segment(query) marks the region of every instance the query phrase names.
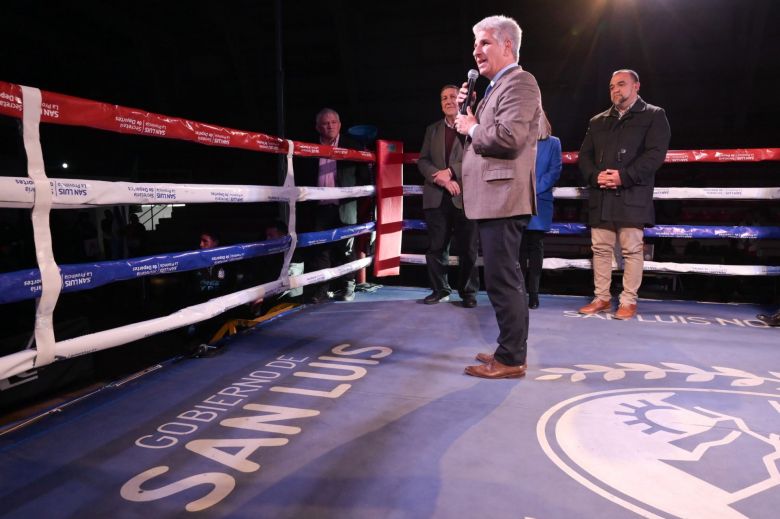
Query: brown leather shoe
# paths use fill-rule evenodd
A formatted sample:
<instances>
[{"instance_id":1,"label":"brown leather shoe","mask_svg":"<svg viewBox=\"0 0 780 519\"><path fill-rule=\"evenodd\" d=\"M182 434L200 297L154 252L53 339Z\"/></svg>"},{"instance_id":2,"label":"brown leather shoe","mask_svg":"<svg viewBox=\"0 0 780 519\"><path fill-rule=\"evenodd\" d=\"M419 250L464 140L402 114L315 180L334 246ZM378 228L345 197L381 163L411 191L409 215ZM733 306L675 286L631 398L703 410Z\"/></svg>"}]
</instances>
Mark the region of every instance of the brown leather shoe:
<instances>
[{"instance_id":1,"label":"brown leather shoe","mask_svg":"<svg viewBox=\"0 0 780 519\"><path fill-rule=\"evenodd\" d=\"M493 361L494 359L494 355L489 353L478 353L475 357L477 361L487 364Z\"/></svg>"},{"instance_id":2,"label":"brown leather shoe","mask_svg":"<svg viewBox=\"0 0 780 519\"><path fill-rule=\"evenodd\" d=\"M625 320L633 318L636 314L637 309L637 305L633 304L625 305L621 304L616 312L614 313L614 319Z\"/></svg>"},{"instance_id":3,"label":"brown leather shoe","mask_svg":"<svg viewBox=\"0 0 780 519\"><path fill-rule=\"evenodd\" d=\"M779 311L772 315L764 314L757 314L756 318L769 326L776 327L780 326L780 311ZM480 353L477 357L479 358Z\"/></svg>"},{"instance_id":4,"label":"brown leather shoe","mask_svg":"<svg viewBox=\"0 0 780 519\"><path fill-rule=\"evenodd\" d=\"M472 376L490 379L517 378L523 377L526 374L527 364L516 366L511 366L505 365L494 359L487 363L474 366L466 366L465 373Z\"/></svg>"},{"instance_id":5,"label":"brown leather shoe","mask_svg":"<svg viewBox=\"0 0 780 519\"><path fill-rule=\"evenodd\" d=\"M605 301L598 298L594 298L592 302L578 309L578 313L587 315L591 315L596 314L602 312L609 312L611 309L611 301L609 300Z\"/></svg>"}]
</instances>

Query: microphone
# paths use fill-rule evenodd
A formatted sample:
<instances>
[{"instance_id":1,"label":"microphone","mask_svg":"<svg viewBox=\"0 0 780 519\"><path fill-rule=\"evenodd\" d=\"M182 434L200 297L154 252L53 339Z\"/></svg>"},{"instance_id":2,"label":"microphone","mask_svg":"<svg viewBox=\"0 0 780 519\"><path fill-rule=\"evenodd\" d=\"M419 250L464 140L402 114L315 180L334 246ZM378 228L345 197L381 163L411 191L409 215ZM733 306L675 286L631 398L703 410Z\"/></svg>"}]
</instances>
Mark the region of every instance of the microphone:
<instances>
[{"instance_id":1,"label":"microphone","mask_svg":"<svg viewBox=\"0 0 780 519\"><path fill-rule=\"evenodd\" d=\"M479 76L479 72L474 69L469 69L467 76L468 80L466 101L461 105L459 113L463 115L467 114L467 108L470 104L476 81Z\"/></svg>"}]
</instances>

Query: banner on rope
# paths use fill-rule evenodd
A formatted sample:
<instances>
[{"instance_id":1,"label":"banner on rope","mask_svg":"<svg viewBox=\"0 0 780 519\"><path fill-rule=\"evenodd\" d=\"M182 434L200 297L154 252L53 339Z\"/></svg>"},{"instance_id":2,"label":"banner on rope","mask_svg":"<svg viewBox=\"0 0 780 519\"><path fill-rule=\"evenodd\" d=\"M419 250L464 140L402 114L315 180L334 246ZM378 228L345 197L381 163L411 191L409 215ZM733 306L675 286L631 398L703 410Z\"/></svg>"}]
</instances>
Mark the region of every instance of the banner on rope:
<instances>
[{"instance_id":1,"label":"banner on rope","mask_svg":"<svg viewBox=\"0 0 780 519\"><path fill-rule=\"evenodd\" d=\"M759 188L725 187L702 188L680 187L676 188L668 187L655 187L652 199L659 200L780 200L780 188ZM589 188L571 187L559 187L553 189L553 196L557 199L587 199Z\"/></svg>"},{"instance_id":2,"label":"banner on rope","mask_svg":"<svg viewBox=\"0 0 780 519\"><path fill-rule=\"evenodd\" d=\"M687 273L748 276L775 276L780 275L780 266L750 265L727 265L705 264L673 263L668 263L645 261L643 271L649 272ZM546 270L571 269L583 269L588 270L592 268L591 259L544 258L542 267ZM425 255L419 254L401 254L401 260L403 264L426 265ZM458 265L459 258L455 256L450 256L448 264L452 266ZM482 259L480 256L477 261L477 265L482 265ZM618 267L613 261L613 269Z\"/></svg>"},{"instance_id":3,"label":"banner on rope","mask_svg":"<svg viewBox=\"0 0 780 519\"><path fill-rule=\"evenodd\" d=\"M644 261L644 272L692 273L698 274L734 275L741 276L775 276L780 275L780 266L752 265L732 265L679 263ZM580 269L592 269L591 259L544 258L543 268L552 270L573 268Z\"/></svg>"},{"instance_id":4,"label":"banner on rope","mask_svg":"<svg viewBox=\"0 0 780 519\"><path fill-rule=\"evenodd\" d=\"M724 238L747 239L780 239L780 227L723 226L685 226L657 225L644 229L644 236L648 238L688 238L711 239ZM547 234L554 235L589 235L589 226L579 223L553 223ZM427 230L426 223L421 220L403 220L403 230Z\"/></svg>"},{"instance_id":5,"label":"banner on rope","mask_svg":"<svg viewBox=\"0 0 780 519\"><path fill-rule=\"evenodd\" d=\"M148 276L189 271L285 251L289 245L289 236L265 242L222 247L169 254L161 254L130 259L66 265L60 265L63 293L80 291L94 288L118 281ZM0 303L8 303L40 296L41 287L40 271L36 269L27 269L20 271L0 274Z\"/></svg>"},{"instance_id":6,"label":"banner on rope","mask_svg":"<svg viewBox=\"0 0 780 519\"><path fill-rule=\"evenodd\" d=\"M286 140L259 132L249 132L152 113L137 109L103 103L42 90L41 122L93 128L121 133L142 135L195 142L206 145L245 149L270 153L287 153L288 144ZM668 150L665 162L670 163L693 162L753 162L780 160L780 148L743 148L728 150ZM377 156L369 151L334 147L321 144L293 141L295 145L295 155L305 157L320 157L367 162L374 162ZM22 86L0 80L0 114L20 119L22 115ZM563 164L575 164L579 158L579 152L562 152ZM416 164L419 154L405 153L402 160L404 164Z\"/></svg>"},{"instance_id":7,"label":"banner on rope","mask_svg":"<svg viewBox=\"0 0 780 519\"><path fill-rule=\"evenodd\" d=\"M286 155L288 147L287 140L261 133L242 131L144 111L45 91L41 91L42 99L41 122L86 127L126 134L142 135L195 142L205 145L245 149ZM375 155L370 152L295 141L295 156L313 156L367 162L375 162ZM0 114L21 119L23 112L20 85L0 81Z\"/></svg>"},{"instance_id":8,"label":"banner on rope","mask_svg":"<svg viewBox=\"0 0 780 519\"><path fill-rule=\"evenodd\" d=\"M772 161L780 160L780 148L755 148L751 149L700 150L668 150L664 163L716 162L749 162ZM579 152L563 152L562 159L564 164L574 164L578 162Z\"/></svg>"},{"instance_id":9,"label":"banner on rope","mask_svg":"<svg viewBox=\"0 0 780 519\"><path fill-rule=\"evenodd\" d=\"M668 150L666 157L665 162L670 163L693 162L748 162L771 161L780 160L780 148L758 148L756 149L737 149L715 150Z\"/></svg>"},{"instance_id":10,"label":"banner on rope","mask_svg":"<svg viewBox=\"0 0 780 519\"><path fill-rule=\"evenodd\" d=\"M699 238L708 239L725 238L748 239L776 239L780 238L780 227L761 227L739 226L723 227L725 226L681 226L659 225L654 227L645 229L645 236L652 238Z\"/></svg>"},{"instance_id":11,"label":"banner on rope","mask_svg":"<svg viewBox=\"0 0 780 519\"><path fill-rule=\"evenodd\" d=\"M375 222L367 222L369 223L358 224L329 230L304 233L298 235L298 246L304 247L342 240L364 234L370 233L374 231L376 226Z\"/></svg>"},{"instance_id":12,"label":"banner on rope","mask_svg":"<svg viewBox=\"0 0 780 519\"><path fill-rule=\"evenodd\" d=\"M215 298L200 304L184 308L166 316L139 322L62 341L55 343L55 351L57 358L70 358L103 350L202 321L221 314L232 308L280 293L287 289L280 278L274 281ZM290 277L290 287L295 288L305 286L316 280L329 280L366 267L373 261L373 257L367 257L337 267ZM35 350L24 350L0 357L0 380L5 379L34 368Z\"/></svg>"},{"instance_id":13,"label":"banner on rope","mask_svg":"<svg viewBox=\"0 0 780 519\"><path fill-rule=\"evenodd\" d=\"M48 179L52 194L53 207L58 208L129 204L217 203L285 202L291 199L299 201L326 200L372 196L375 192L374 186L331 187L329 188L225 185L115 182L77 179ZM28 178L18 177L0 177L0 207L32 207L35 197L35 189L34 182Z\"/></svg>"},{"instance_id":14,"label":"banner on rope","mask_svg":"<svg viewBox=\"0 0 780 519\"><path fill-rule=\"evenodd\" d=\"M721 188L696 188L682 187L678 188L664 187L655 187L653 198L659 200L684 199L689 200L696 199L705 200L709 199L726 200L775 200L780 199L780 188L757 188L727 187ZM553 189L554 199L588 199L588 188L574 187L557 187ZM403 185L403 195L423 195L423 185Z\"/></svg>"},{"instance_id":15,"label":"banner on rope","mask_svg":"<svg viewBox=\"0 0 780 519\"><path fill-rule=\"evenodd\" d=\"M161 254L130 259L66 265L59 265L63 293L80 291L99 287L113 282L149 276L196 270L224 263L229 263L282 252L289 248L291 240L289 235L275 240L169 254ZM41 278L39 269L26 269L19 271L0 274L0 304L40 297L41 287ZM298 236L298 246L303 247L337 241L372 232L376 224L372 222L325 231L305 233Z\"/></svg>"},{"instance_id":16,"label":"banner on rope","mask_svg":"<svg viewBox=\"0 0 780 519\"><path fill-rule=\"evenodd\" d=\"M750 265L727 265L705 264L675 263L662 263L649 261L645 263L645 269L650 271L676 273L691 273L721 275L760 276L775 276L780 275L780 266Z\"/></svg>"},{"instance_id":17,"label":"banner on rope","mask_svg":"<svg viewBox=\"0 0 780 519\"><path fill-rule=\"evenodd\" d=\"M196 142L205 145L238 148L286 155L288 148L287 141L281 138L257 132L242 131L194 121L147 112L142 110L89 100L41 90L42 100L41 122L88 127L120 133L152 136ZM751 162L780 160L780 148L756 148L751 149L701 150L668 150L665 163L704 162ZM322 157L355 161L374 162L377 156L370 151L341 148L312 143L294 141L296 156ZM0 81L0 114L21 119L23 114L21 85ZM562 159L565 164L572 164L578 161L578 152L563 152ZM415 164L419 154L403 154L402 163Z\"/></svg>"},{"instance_id":18,"label":"banner on rope","mask_svg":"<svg viewBox=\"0 0 780 519\"><path fill-rule=\"evenodd\" d=\"M780 239L780 227L721 226L691 226L657 225L644 229L644 237L649 238L683 238L706 239L730 238L739 239ZM576 223L554 223L547 234L560 235L585 235L590 233L587 225Z\"/></svg>"},{"instance_id":19,"label":"banner on rope","mask_svg":"<svg viewBox=\"0 0 780 519\"><path fill-rule=\"evenodd\" d=\"M403 164L417 164L417 163L419 159L420 153L404 153L403 156Z\"/></svg>"}]
</instances>

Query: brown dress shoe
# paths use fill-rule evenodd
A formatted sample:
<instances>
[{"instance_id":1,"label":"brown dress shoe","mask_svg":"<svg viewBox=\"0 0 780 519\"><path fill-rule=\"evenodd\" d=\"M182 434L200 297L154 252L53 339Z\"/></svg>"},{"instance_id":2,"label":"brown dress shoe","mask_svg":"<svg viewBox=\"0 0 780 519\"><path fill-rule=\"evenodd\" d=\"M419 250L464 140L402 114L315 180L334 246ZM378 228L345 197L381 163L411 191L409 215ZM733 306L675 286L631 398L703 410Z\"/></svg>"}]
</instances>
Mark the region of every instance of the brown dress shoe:
<instances>
[{"instance_id":1,"label":"brown dress shoe","mask_svg":"<svg viewBox=\"0 0 780 519\"><path fill-rule=\"evenodd\" d=\"M621 304L616 312L614 313L614 319L625 320L633 318L636 314L637 309L637 305L633 304L625 305Z\"/></svg>"},{"instance_id":2,"label":"brown dress shoe","mask_svg":"<svg viewBox=\"0 0 780 519\"><path fill-rule=\"evenodd\" d=\"M493 361L494 359L494 355L489 353L478 353L475 357L477 361L487 364Z\"/></svg>"},{"instance_id":3,"label":"brown dress shoe","mask_svg":"<svg viewBox=\"0 0 780 519\"><path fill-rule=\"evenodd\" d=\"M769 326L776 327L780 326L780 311L779 311L772 315L764 314L757 314L756 318Z\"/></svg>"},{"instance_id":4,"label":"brown dress shoe","mask_svg":"<svg viewBox=\"0 0 780 519\"><path fill-rule=\"evenodd\" d=\"M606 301L596 298L590 303L578 309L578 313L587 315L591 315L596 314L602 312L609 312L611 309L611 301Z\"/></svg>"},{"instance_id":5,"label":"brown dress shoe","mask_svg":"<svg viewBox=\"0 0 780 519\"><path fill-rule=\"evenodd\" d=\"M487 363L474 366L466 366L465 373L472 376L490 379L517 378L523 377L526 373L527 365L511 366L505 365L494 359Z\"/></svg>"}]
</instances>

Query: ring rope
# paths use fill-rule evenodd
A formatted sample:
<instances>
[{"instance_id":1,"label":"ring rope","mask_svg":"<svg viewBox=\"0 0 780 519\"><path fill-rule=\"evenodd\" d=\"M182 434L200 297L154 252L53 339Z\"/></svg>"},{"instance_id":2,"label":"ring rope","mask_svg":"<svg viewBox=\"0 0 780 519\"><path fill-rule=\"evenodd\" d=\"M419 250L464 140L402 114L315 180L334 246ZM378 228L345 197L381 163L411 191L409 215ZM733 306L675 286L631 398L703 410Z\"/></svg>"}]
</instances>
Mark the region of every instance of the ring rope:
<instances>
[{"instance_id":1,"label":"ring rope","mask_svg":"<svg viewBox=\"0 0 780 519\"><path fill-rule=\"evenodd\" d=\"M156 275L190 271L267 255L291 251L291 238L287 236L273 240L166 254L159 254L127 259L78 264L65 264L59 265L63 293L75 292L99 287L114 282ZM0 304L14 302L39 297L41 290L41 278L39 269L27 269L19 271L0 274ZM297 246L304 247L342 240L373 232L375 228L374 221L325 231L310 232L298 235Z\"/></svg>"},{"instance_id":2,"label":"ring rope","mask_svg":"<svg viewBox=\"0 0 780 519\"><path fill-rule=\"evenodd\" d=\"M34 297L43 293L36 316L36 347L0 357L0 380L57 360L98 351L210 318L236 306L293 288L334 278L366 267L374 260L371 256L338 267L291 277L284 281L284 273L275 281L216 298L204 303L181 309L171 315L61 341L55 341L51 316L56 299L48 295L62 287L62 278L52 254L49 216L51 208L76 208L100 205L188 202L206 202L225 203L267 201L286 202L293 207L296 201L334 199L374 195L373 185L350 188L297 188L290 179L293 172L291 160L293 155L370 162L375 160L375 155L369 152L286 140L257 133L245 132L37 90L0 81L0 114L23 119L30 178L2 178L0 182L0 207L32 207L34 216L40 216L35 235L36 252L44 278L27 286L37 286ZM284 153L288 155L288 177L281 188L265 186L184 186L169 184L139 184L45 178L37 126L41 122L83 126L118 132L192 141L207 145L248 149L261 152ZM373 230L373 224L315 233L299 241L298 245L323 243L344 234L358 235ZM117 262L132 271L133 262ZM292 211L292 220L287 220L295 233L295 219ZM36 148L40 161L32 160ZM288 248L286 258L291 257L293 247ZM77 275L67 281L80 279ZM238 257L224 260L237 261Z\"/></svg>"},{"instance_id":3,"label":"ring rope","mask_svg":"<svg viewBox=\"0 0 780 519\"><path fill-rule=\"evenodd\" d=\"M780 227L734 226L694 226L672 225L658 225L644 229L644 236L648 238L683 238L706 239L780 239ZM550 230L545 234L556 235L568 235L581 236L588 235L590 231L588 225L577 223L553 223ZM403 230L428 230L425 221L418 220L404 220Z\"/></svg>"},{"instance_id":4,"label":"ring rope","mask_svg":"<svg viewBox=\"0 0 780 519\"><path fill-rule=\"evenodd\" d=\"M780 148L742 148L736 149L690 150L668 150L664 162L669 163L682 163L705 162L721 163L728 162L747 162L780 161ZM578 162L579 152L562 152L562 160L563 164L574 164ZM420 153L404 153L403 164L416 164Z\"/></svg>"},{"instance_id":5,"label":"ring rope","mask_svg":"<svg viewBox=\"0 0 780 519\"><path fill-rule=\"evenodd\" d=\"M780 266L752 265L731 265L699 264L645 261L644 270L650 272L710 274L714 275L735 276L780 276ZM592 270L592 264L590 259L543 258L543 268L547 270L577 269ZM401 254L401 263L415 265L426 265L425 255L419 254ZM448 265L457 266L459 261L457 256L450 256ZM477 260L477 266L483 265L481 256ZM613 261L613 268L619 268L617 263Z\"/></svg>"},{"instance_id":6,"label":"ring rope","mask_svg":"<svg viewBox=\"0 0 780 519\"><path fill-rule=\"evenodd\" d=\"M298 202L318 200L333 200L345 197L353 198L371 196L376 192L374 186L331 187L285 186L251 186L203 184L139 183L73 179L48 179L49 191L53 193L52 209L74 209L106 205L135 204L210 203L231 203L286 202L293 198ZM0 208L31 208L35 201L35 183L27 177L0 177Z\"/></svg>"},{"instance_id":7,"label":"ring rope","mask_svg":"<svg viewBox=\"0 0 780 519\"><path fill-rule=\"evenodd\" d=\"M246 149L254 151L281 154L288 153L288 141L284 139L257 132L248 132L144 111L40 90L42 102L41 122L87 127L119 133L140 135L194 142L205 145ZM375 154L368 151L342 148L318 144L295 141L295 155L303 157L321 157L353 161L372 162L376 160ZM0 81L0 114L21 119L23 114L21 95L24 87L11 83Z\"/></svg>"},{"instance_id":8,"label":"ring rope","mask_svg":"<svg viewBox=\"0 0 780 519\"><path fill-rule=\"evenodd\" d=\"M730 187L726 188L703 188L681 187L677 188L663 187L655 187L653 200L674 200L678 199L705 200L775 200L780 199L780 188L775 187L757 188ZM572 187L557 187L552 190L555 199L588 199L588 188ZM422 195L424 186L418 185L403 185L404 195Z\"/></svg>"},{"instance_id":9,"label":"ring rope","mask_svg":"<svg viewBox=\"0 0 780 519\"><path fill-rule=\"evenodd\" d=\"M160 333L199 322L221 314L232 308L280 293L289 288L296 288L329 280L366 267L373 261L373 257L366 257L341 266L289 277L289 287L285 287L281 279L215 298L203 303L183 308L169 315L149 320L134 323L57 342L52 346L56 361L107 349ZM23 350L0 358L0 379L5 379L36 367L35 350Z\"/></svg>"}]
</instances>

